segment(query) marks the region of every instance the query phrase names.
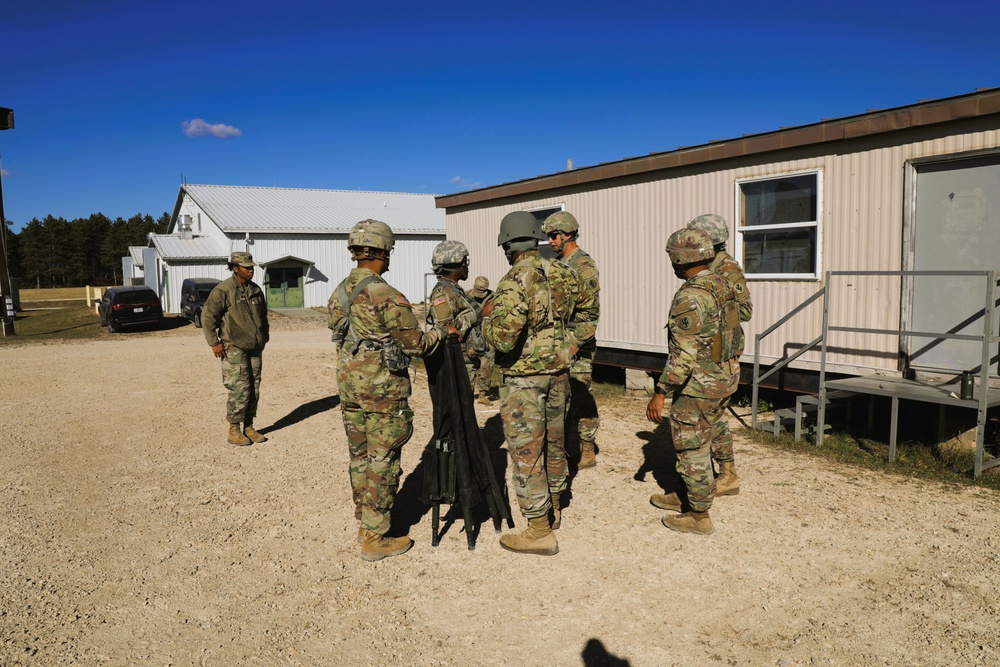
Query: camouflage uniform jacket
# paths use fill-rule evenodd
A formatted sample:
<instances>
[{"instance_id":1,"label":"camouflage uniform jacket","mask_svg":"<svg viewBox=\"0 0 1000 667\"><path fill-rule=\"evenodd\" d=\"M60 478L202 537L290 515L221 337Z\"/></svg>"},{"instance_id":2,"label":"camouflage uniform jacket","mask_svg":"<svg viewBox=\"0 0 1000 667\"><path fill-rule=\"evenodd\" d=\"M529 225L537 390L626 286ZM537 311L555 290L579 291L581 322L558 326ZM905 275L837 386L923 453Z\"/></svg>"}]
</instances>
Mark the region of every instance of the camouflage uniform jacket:
<instances>
[{"instance_id":1,"label":"camouflage uniform jacket","mask_svg":"<svg viewBox=\"0 0 1000 667\"><path fill-rule=\"evenodd\" d=\"M595 310L599 317L599 272L596 264L589 254L578 247L568 256L562 260L578 274L583 292L592 297ZM596 347L596 339L592 333L590 342L585 345L586 350L591 351ZM595 317L593 322L583 323L584 328L593 328L595 335L598 321ZM577 313L574 312L571 326L578 327L581 323L577 322Z\"/></svg>"},{"instance_id":2,"label":"camouflage uniform jacket","mask_svg":"<svg viewBox=\"0 0 1000 667\"><path fill-rule=\"evenodd\" d=\"M713 360L713 348L726 325L726 301L734 301L733 292L724 278L712 271L702 271L685 282L674 296L669 317L669 356L656 387L663 393L669 393L671 388L680 387L683 395L698 398L721 398L731 395L738 385L739 375L738 356ZM728 305L732 314L731 327L740 328L735 310L735 302ZM721 304L716 294L723 295ZM729 335L736 335L730 328Z\"/></svg>"},{"instance_id":3,"label":"camouflage uniform jacket","mask_svg":"<svg viewBox=\"0 0 1000 667\"><path fill-rule=\"evenodd\" d=\"M738 304L741 323L751 320L753 307L750 292L744 274L736 260L726 251L719 251L709 268L720 274L728 281Z\"/></svg>"},{"instance_id":4,"label":"camouflage uniform jacket","mask_svg":"<svg viewBox=\"0 0 1000 667\"><path fill-rule=\"evenodd\" d=\"M337 375L342 404L355 404L363 410L373 412L391 412L400 408L412 392L408 369L395 372L390 371L383 361L379 341L395 341L408 356L422 356L432 352L443 339L446 332L440 326L423 333L406 297L378 277L360 292L347 313L343 310L336 289L328 302L328 327L338 332L348 317L353 330L362 341L355 350L347 341L341 342ZM349 295L360 281L369 276L378 276L372 270L356 267L342 283Z\"/></svg>"},{"instance_id":5,"label":"camouflage uniform jacket","mask_svg":"<svg viewBox=\"0 0 1000 667\"><path fill-rule=\"evenodd\" d=\"M427 315L427 323L432 324L446 325L451 324L461 332L462 345L466 358L472 359L480 355L472 347L472 338L468 335L470 330L479 323L479 314L481 307L473 298L469 296L461 286L454 282L442 278L438 280L430 295L430 305Z\"/></svg>"},{"instance_id":6,"label":"camouflage uniform jacket","mask_svg":"<svg viewBox=\"0 0 1000 667\"><path fill-rule=\"evenodd\" d=\"M500 282L493 296L493 310L483 323L483 333L487 341L496 351L496 362L506 376L528 376L560 373L567 370L571 361L570 344L581 347L592 339L596 331L598 308L592 294L584 293L576 273L562 262L543 260L538 250L523 253ZM572 329L565 324L576 317L577 326Z\"/></svg>"},{"instance_id":7,"label":"camouflage uniform jacket","mask_svg":"<svg viewBox=\"0 0 1000 667\"><path fill-rule=\"evenodd\" d=\"M269 339L269 326L266 301L260 287L252 281L243 286L234 275L220 283L212 290L203 307L202 316L203 333L209 346L216 346L220 341L245 351L254 352L262 351Z\"/></svg>"}]
</instances>

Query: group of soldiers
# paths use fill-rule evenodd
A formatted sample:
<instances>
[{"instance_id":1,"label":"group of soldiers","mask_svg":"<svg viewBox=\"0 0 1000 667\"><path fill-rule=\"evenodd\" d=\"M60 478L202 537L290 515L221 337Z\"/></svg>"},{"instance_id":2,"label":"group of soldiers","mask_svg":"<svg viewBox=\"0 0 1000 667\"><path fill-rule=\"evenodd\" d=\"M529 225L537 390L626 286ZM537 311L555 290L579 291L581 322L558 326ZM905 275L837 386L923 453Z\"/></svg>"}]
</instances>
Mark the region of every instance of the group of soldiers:
<instances>
[{"instance_id":1,"label":"group of soldiers","mask_svg":"<svg viewBox=\"0 0 1000 667\"><path fill-rule=\"evenodd\" d=\"M405 296L382 279L390 265L395 238L388 224L368 219L353 226L347 242L356 267L336 288L329 302L329 326L339 350L337 371L344 425L350 449L350 478L362 558L371 561L404 553L413 546L409 536L390 536L391 512L399 483L401 449L412 435L411 384L407 369L410 357L434 355L449 334L460 338L471 384L487 402L495 377L499 376L500 416L511 462L512 485L527 529L501 535L500 546L515 553L553 555L559 552L556 536L570 471L566 448L566 422L576 425L580 443L579 470L596 466L599 417L592 390L592 370L599 313L599 272L592 258L579 247L579 223L572 214L560 210L540 224L530 212L513 212L501 219L498 239L511 267L492 293L484 276L467 293L459 283L469 278L469 250L459 241L443 241L432 253L432 267L439 279L430 297L424 331ZM708 513L714 496L739 493L731 436L723 413L737 385L743 340L740 322L749 320L752 308L745 280L736 262L724 251L729 229L721 217L710 215L693 219L688 227L671 235L666 249L677 275L686 281L674 297L669 320L669 358L647 408L647 418L660 424L667 392L673 393L669 416L679 475L687 493L655 494L651 504L673 512L662 519L667 528L709 535L713 529ZM547 240L558 259L545 258L538 248Z\"/></svg>"}]
</instances>

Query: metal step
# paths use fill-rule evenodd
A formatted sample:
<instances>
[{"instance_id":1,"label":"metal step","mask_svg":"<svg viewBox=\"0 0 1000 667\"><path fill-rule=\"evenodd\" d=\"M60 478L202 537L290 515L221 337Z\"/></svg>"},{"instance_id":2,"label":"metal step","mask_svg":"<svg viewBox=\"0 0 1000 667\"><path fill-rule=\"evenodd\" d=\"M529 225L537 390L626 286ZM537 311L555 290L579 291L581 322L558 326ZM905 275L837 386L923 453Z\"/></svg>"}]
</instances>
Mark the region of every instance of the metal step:
<instances>
[{"instance_id":1,"label":"metal step","mask_svg":"<svg viewBox=\"0 0 1000 667\"><path fill-rule=\"evenodd\" d=\"M801 439L802 434L803 416L807 414L813 414L819 411L819 395L803 395L796 398L796 407L793 412L794 426L794 432L793 436L796 441ZM825 404L827 410L842 408L844 404L833 403L835 401L856 396L856 392L845 390L827 391ZM824 432L830 429L830 424L824 424Z\"/></svg>"}]
</instances>

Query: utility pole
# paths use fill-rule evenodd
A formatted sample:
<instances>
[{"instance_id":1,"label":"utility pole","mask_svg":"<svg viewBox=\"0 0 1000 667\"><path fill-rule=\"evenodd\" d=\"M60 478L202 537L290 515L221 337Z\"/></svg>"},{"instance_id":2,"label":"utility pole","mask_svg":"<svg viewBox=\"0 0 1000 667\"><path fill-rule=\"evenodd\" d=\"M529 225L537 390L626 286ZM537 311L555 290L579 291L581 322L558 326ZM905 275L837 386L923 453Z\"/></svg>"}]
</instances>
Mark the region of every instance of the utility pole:
<instances>
[{"instance_id":1,"label":"utility pole","mask_svg":"<svg viewBox=\"0 0 1000 667\"><path fill-rule=\"evenodd\" d=\"M0 175L0 320L4 337L14 335L14 320L15 316L12 292L7 264L6 233L6 221L4 216L2 186L2 175ZM0 107L0 130L14 129L14 113L12 109Z\"/></svg>"}]
</instances>

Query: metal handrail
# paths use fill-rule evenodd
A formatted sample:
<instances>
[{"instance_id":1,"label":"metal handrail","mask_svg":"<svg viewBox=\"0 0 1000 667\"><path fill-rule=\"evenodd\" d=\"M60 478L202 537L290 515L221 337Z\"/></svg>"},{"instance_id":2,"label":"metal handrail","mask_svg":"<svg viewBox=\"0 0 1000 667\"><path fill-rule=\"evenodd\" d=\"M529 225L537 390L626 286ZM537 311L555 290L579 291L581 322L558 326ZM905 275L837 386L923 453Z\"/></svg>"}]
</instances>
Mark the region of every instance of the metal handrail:
<instances>
[{"instance_id":1,"label":"metal handrail","mask_svg":"<svg viewBox=\"0 0 1000 667\"><path fill-rule=\"evenodd\" d=\"M752 429L757 430L759 384L762 380L786 366L810 349L814 347L823 340L823 336L818 337L790 357L780 359L764 374L760 375L760 341L815 301L825 295L827 286L823 285L818 291L773 324L761 332L755 335L754 348L754 365L752 391Z\"/></svg>"}]
</instances>

